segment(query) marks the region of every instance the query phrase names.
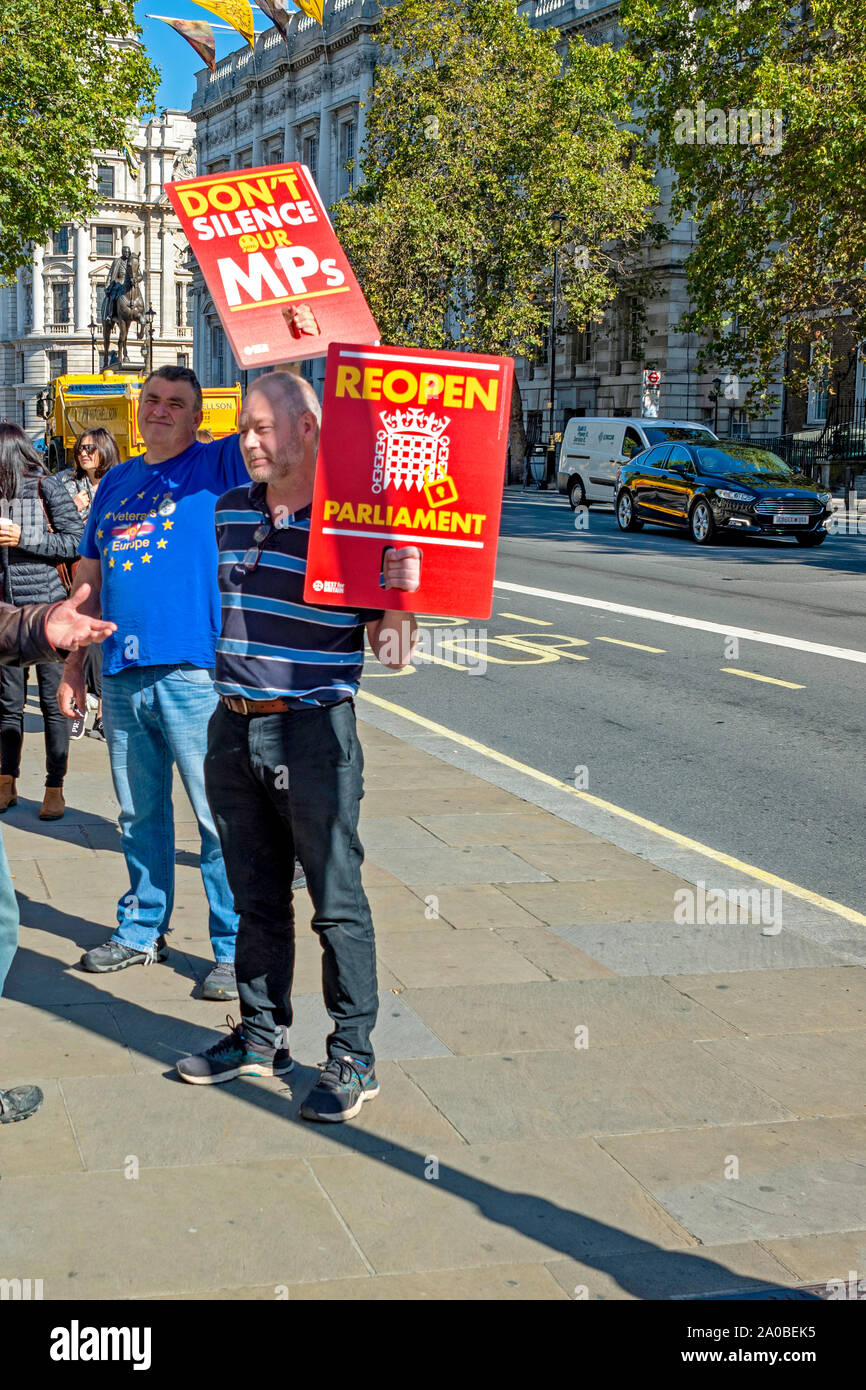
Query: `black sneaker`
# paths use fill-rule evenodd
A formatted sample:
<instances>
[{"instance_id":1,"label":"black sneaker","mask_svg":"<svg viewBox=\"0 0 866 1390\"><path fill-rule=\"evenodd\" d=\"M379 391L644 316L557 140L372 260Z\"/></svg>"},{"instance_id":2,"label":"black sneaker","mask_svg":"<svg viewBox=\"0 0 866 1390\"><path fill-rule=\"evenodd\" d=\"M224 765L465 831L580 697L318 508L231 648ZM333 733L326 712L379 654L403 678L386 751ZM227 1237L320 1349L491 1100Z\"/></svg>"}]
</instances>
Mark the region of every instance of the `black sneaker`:
<instances>
[{"instance_id":1,"label":"black sneaker","mask_svg":"<svg viewBox=\"0 0 866 1390\"><path fill-rule=\"evenodd\" d=\"M157 962L163 963L169 956L165 937L160 935L151 947L143 949L131 948L113 940L86 953L81 958L80 963L84 970L95 973L111 973L139 963L147 965Z\"/></svg>"},{"instance_id":2,"label":"black sneaker","mask_svg":"<svg viewBox=\"0 0 866 1390\"><path fill-rule=\"evenodd\" d=\"M347 1120L359 1113L364 1102L373 1098L380 1091L373 1063L366 1065L347 1054L340 1058L331 1058L326 1064L316 1085L307 1097L300 1110L300 1115L306 1119L324 1122L338 1122Z\"/></svg>"},{"instance_id":3,"label":"black sneaker","mask_svg":"<svg viewBox=\"0 0 866 1390\"><path fill-rule=\"evenodd\" d=\"M225 961L217 964L210 972L205 979L202 986L202 998L212 1000L233 1000L238 998L234 961Z\"/></svg>"},{"instance_id":4,"label":"black sneaker","mask_svg":"<svg viewBox=\"0 0 866 1390\"><path fill-rule=\"evenodd\" d=\"M25 1085L12 1088L6 1091L0 1090L0 1124L11 1123L27 1118L35 1112L43 1102L43 1094L37 1086Z\"/></svg>"},{"instance_id":5,"label":"black sneaker","mask_svg":"<svg viewBox=\"0 0 866 1390\"><path fill-rule=\"evenodd\" d=\"M265 1076L283 1076L292 1071L294 1064L287 1048L274 1049L261 1046L249 1047L244 1039L242 1025L235 1025L231 1017L227 1016L227 1024L232 1031L228 1037L221 1039L202 1053L181 1059L176 1065L176 1070L183 1080L195 1084L214 1084L232 1080L242 1075Z\"/></svg>"},{"instance_id":6,"label":"black sneaker","mask_svg":"<svg viewBox=\"0 0 866 1390\"><path fill-rule=\"evenodd\" d=\"M103 741L107 741L104 730L102 719L97 717L94 721L92 728L88 732L90 737Z\"/></svg>"},{"instance_id":7,"label":"black sneaker","mask_svg":"<svg viewBox=\"0 0 866 1390\"><path fill-rule=\"evenodd\" d=\"M80 739L85 736L86 728L86 716L77 715L70 721L70 739L75 740Z\"/></svg>"}]
</instances>

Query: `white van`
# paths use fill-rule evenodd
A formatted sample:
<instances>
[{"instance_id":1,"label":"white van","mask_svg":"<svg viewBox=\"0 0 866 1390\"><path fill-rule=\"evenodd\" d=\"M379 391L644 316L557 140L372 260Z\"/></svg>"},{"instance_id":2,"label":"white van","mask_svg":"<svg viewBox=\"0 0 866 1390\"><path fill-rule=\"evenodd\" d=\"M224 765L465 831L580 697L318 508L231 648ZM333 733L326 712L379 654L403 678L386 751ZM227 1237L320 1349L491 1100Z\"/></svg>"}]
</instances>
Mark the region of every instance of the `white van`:
<instances>
[{"instance_id":1,"label":"white van","mask_svg":"<svg viewBox=\"0 0 866 1390\"><path fill-rule=\"evenodd\" d=\"M712 430L695 422L657 418L597 417L574 417L566 426L561 446L557 479L559 492L567 495L572 509L598 502L614 503L617 471L620 465L644 449L667 440L681 440L709 443L717 438Z\"/></svg>"}]
</instances>

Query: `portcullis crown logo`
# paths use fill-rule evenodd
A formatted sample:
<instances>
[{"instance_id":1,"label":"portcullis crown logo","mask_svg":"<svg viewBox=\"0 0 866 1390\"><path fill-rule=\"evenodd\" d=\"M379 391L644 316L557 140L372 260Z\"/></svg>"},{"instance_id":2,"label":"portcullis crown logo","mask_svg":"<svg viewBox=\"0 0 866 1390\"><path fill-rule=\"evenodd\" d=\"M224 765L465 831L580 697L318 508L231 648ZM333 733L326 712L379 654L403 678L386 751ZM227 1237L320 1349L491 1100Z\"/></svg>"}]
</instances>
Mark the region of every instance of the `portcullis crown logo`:
<instances>
[{"instance_id":1,"label":"portcullis crown logo","mask_svg":"<svg viewBox=\"0 0 866 1390\"><path fill-rule=\"evenodd\" d=\"M389 486L421 489L446 477L448 472L450 441L445 432L451 420L426 413L421 408L412 408L404 412L396 411L390 416L384 412L379 413L382 427L377 433L372 488L374 495Z\"/></svg>"}]
</instances>

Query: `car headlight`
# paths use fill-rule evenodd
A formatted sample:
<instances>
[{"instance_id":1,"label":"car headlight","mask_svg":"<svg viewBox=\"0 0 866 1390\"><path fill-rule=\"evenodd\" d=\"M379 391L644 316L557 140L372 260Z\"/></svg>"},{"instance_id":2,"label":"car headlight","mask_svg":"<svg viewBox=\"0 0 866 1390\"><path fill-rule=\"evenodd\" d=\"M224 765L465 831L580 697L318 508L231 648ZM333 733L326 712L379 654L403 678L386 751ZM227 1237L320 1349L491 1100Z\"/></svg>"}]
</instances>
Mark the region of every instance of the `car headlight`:
<instances>
[{"instance_id":1,"label":"car headlight","mask_svg":"<svg viewBox=\"0 0 866 1390\"><path fill-rule=\"evenodd\" d=\"M825 507L830 505L832 498L832 494L828 492L822 492L817 495L819 499Z\"/></svg>"},{"instance_id":2,"label":"car headlight","mask_svg":"<svg viewBox=\"0 0 866 1390\"><path fill-rule=\"evenodd\" d=\"M754 495L734 490L716 489L716 496L725 500L743 503L749 503L755 500Z\"/></svg>"}]
</instances>

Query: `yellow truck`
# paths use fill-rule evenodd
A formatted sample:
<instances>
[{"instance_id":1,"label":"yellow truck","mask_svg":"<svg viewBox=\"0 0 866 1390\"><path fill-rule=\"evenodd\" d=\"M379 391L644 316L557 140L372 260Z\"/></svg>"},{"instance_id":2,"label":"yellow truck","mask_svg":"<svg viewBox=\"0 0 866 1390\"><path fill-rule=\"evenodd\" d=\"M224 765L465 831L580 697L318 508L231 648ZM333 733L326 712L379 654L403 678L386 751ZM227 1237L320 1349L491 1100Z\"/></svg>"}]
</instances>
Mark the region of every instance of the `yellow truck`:
<instances>
[{"instance_id":1,"label":"yellow truck","mask_svg":"<svg viewBox=\"0 0 866 1390\"><path fill-rule=\"evenodd\" d=\"M37 411L46 420L45 439L47 465L52 472L72 465L72 452L76 439L91 429L104 426L114 436L122 461L145 450L138 430L137 405L145 375L109 371L93 374L69 374L55 378L38 400ZM203 419L201 428L209 430L217 439L236 431L240 412L241 386L236 382L232 387L203 388Z\"/></svg>"}]
</instances>

